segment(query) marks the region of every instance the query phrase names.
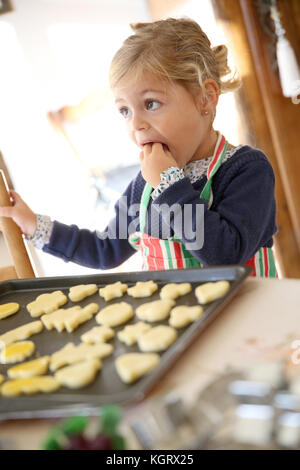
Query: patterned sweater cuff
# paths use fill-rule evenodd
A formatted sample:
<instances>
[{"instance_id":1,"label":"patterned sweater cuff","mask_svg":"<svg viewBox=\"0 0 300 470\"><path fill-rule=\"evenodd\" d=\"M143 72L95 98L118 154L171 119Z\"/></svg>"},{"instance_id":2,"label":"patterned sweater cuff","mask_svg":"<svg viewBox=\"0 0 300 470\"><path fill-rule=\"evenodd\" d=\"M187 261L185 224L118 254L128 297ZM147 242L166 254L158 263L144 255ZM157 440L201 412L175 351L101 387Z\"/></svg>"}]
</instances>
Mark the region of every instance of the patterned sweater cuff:
<instances>
[{"instance_id":1,"label":"patterned sweater cuff","mask_svg":"<svg viewBox=\"0 0 300 470\"><path fill-rule=\"evenodd\" d=\"M166 189L176 182L177 182L184 178L185 176L183 169L179 169L178 167L172 166L160 173L161 182L160 183L151 194L152 199L154 200Z\"/></svg>"},{"instance_id":2,"label":"patterned sweater cuff","mask_svg":"<svg viewBox=\"0 0 300 470\"><path fill-rule=\"evenodd\" d=\"M35 232L33 236L31 237L26 236L25 238L35 247L39 249L41 249L47 244L50 242L50 239L53 228L54 223L51 219L50 217L43 215L37 214L37 227Z\"/></svg>"}]
</instances>

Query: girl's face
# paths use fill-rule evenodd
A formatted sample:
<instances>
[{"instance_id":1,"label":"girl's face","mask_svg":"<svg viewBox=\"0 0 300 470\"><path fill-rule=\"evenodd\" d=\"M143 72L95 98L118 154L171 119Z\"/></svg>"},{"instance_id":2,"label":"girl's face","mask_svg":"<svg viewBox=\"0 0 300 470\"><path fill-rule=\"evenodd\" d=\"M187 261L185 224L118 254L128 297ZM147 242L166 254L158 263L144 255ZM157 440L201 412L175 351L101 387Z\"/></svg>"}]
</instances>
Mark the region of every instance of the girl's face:
<instances>
[{"instance_id":1,"label":"girl's face","mask_svg":"<svg viewBox=\"0 0 300 470\"><path fill-rule=\"evenodd\" d=\"M164 148L168 148L180 168L190 161L206 157L203 153L207 152L207 138L210 134L210 127L209 120L204 118L194 97L181 85L175 82L170 83L160 80L151 74L145 73L142 80L133 80L131 76L123 78L113 90L117 107L124 118L130 138L142 149L146 143L159 142L163 144Z\"/></svg>"}]
</instances>

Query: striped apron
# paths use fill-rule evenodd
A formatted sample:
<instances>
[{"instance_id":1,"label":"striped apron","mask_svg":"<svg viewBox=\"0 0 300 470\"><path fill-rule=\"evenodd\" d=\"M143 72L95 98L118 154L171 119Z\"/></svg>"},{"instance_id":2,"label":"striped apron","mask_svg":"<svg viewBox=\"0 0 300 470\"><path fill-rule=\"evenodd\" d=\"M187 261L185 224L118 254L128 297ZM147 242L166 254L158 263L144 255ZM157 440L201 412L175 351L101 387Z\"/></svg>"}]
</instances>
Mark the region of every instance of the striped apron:
<instances>
[{"instance_id":1,"label":"striped apron","mask_svg":"<svg viewBox=\"0 0 300 470\"><path fill-rule=\"evenodd\" d=\"M196 267L201 268L206 267L187 250L182 242L175 236L164 240L153 237L145 232L147 220L147 211L153 187L146 182L141 199L139 219L140 219L140 231L130 234L128 241L134 249L141 251L143 263L142 270L158 270L177 269L192 268ZM268 247L261 247L254 256L245 263L245 265L252 267L252 276L257 277L269 277L273 278L278 277L274 260L272 249ZM228 145L228 143L223 136L219 132L219 137L216 145L211 164L209 166L207 172L207 181L199 197L205 200L210 208L213 202L212 179L220 167Z\"/></svg>"}]
</instances>

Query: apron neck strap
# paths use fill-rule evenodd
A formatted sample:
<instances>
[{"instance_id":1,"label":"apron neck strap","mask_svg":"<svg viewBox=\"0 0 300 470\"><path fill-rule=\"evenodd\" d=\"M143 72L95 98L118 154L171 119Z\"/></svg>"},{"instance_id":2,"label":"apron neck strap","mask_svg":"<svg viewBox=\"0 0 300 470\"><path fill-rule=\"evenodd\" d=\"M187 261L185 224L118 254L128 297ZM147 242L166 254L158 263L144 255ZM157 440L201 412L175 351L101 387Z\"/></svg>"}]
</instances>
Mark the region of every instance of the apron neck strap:
<instances>
[{"instance_id":1,"label":"apron neck strap","mask_svg":"<svg viewBox=\"0 0 300 470\"><path fill-rule=\"evenodd\" d=\"M228 145L228 143L224 136L220 133L219 133L212 160L207 171L207 181L199 197L205 200L205 201L210 207L212 202L212 193L211 186L213 177L220 167Z\"/></svg>"},{"instance_id":2,"label":"apron neck strap","mask_svg":"<svg viewBox=\"0 0 300 470\"><path fill-rule=\"evenodd\" d=\"M149 204L150 196L151 198L151 193L153 190L152 186L148 183L146 183L142 194L140 205L139 219L140 223L140 232L144 233L146 225L147 217L147 209Z\"/></svg>"}]
</instances>

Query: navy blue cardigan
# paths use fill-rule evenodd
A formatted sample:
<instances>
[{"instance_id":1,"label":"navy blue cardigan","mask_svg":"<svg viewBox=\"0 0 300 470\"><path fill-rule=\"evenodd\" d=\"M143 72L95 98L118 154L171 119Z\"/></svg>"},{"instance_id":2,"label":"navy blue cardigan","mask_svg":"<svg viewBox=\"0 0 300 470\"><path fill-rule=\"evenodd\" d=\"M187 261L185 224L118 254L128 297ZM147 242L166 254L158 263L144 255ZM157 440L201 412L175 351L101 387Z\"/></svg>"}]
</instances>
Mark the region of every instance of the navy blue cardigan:
<instances>
[{"instance_id":1,"label":"navy blue cardigan","mask_svg":"<svg viewBox=\"0 0 300 470\"><path fill-rule=\"evenodd\" d=\"M201 263L207 266L217 265L242 264L246 262L263 246L269 247L273 245L273 235L277 232L276 219L276 206L274 194L274 173L269 161L262 151L245 145L236 151L228 160L223 163L214 177L212 185L213 195L213 203L209 210L205 201L199 196L207 180L205 175L192 184L187 177L173 184L154 200L150 199L146 232L150 234L155 229L160 239L162 233L166 233L164 226L166 222L164 215L160 210L160 205L187 204L195 205L204 204L204 217L199 220L196 216L196 211L192 211L191 222L193 231L204 230L204 242L202 247L191 252ZM80 229L75 225L68 226L55 220L50 242L43 247L43 251L59 257L66 261L71 261L91 268L110 269L120 265L136 252L127 239L128 234L140 228L137 221L140 199L146 183L140 171L129 185L115 206L116 215L103 232ZM170 218L169 235L174 235L174 219ZM155 217L156 228L153 222L153 209L158 211L159 217ZM116 238L111 235L115 230L123 235ZM133 213L128 213L128 207L135 204ZM188 242L182 234L182 241L186 246ZM124 220L127 233L124 234Z\"/></svg>"}]
</instances>

